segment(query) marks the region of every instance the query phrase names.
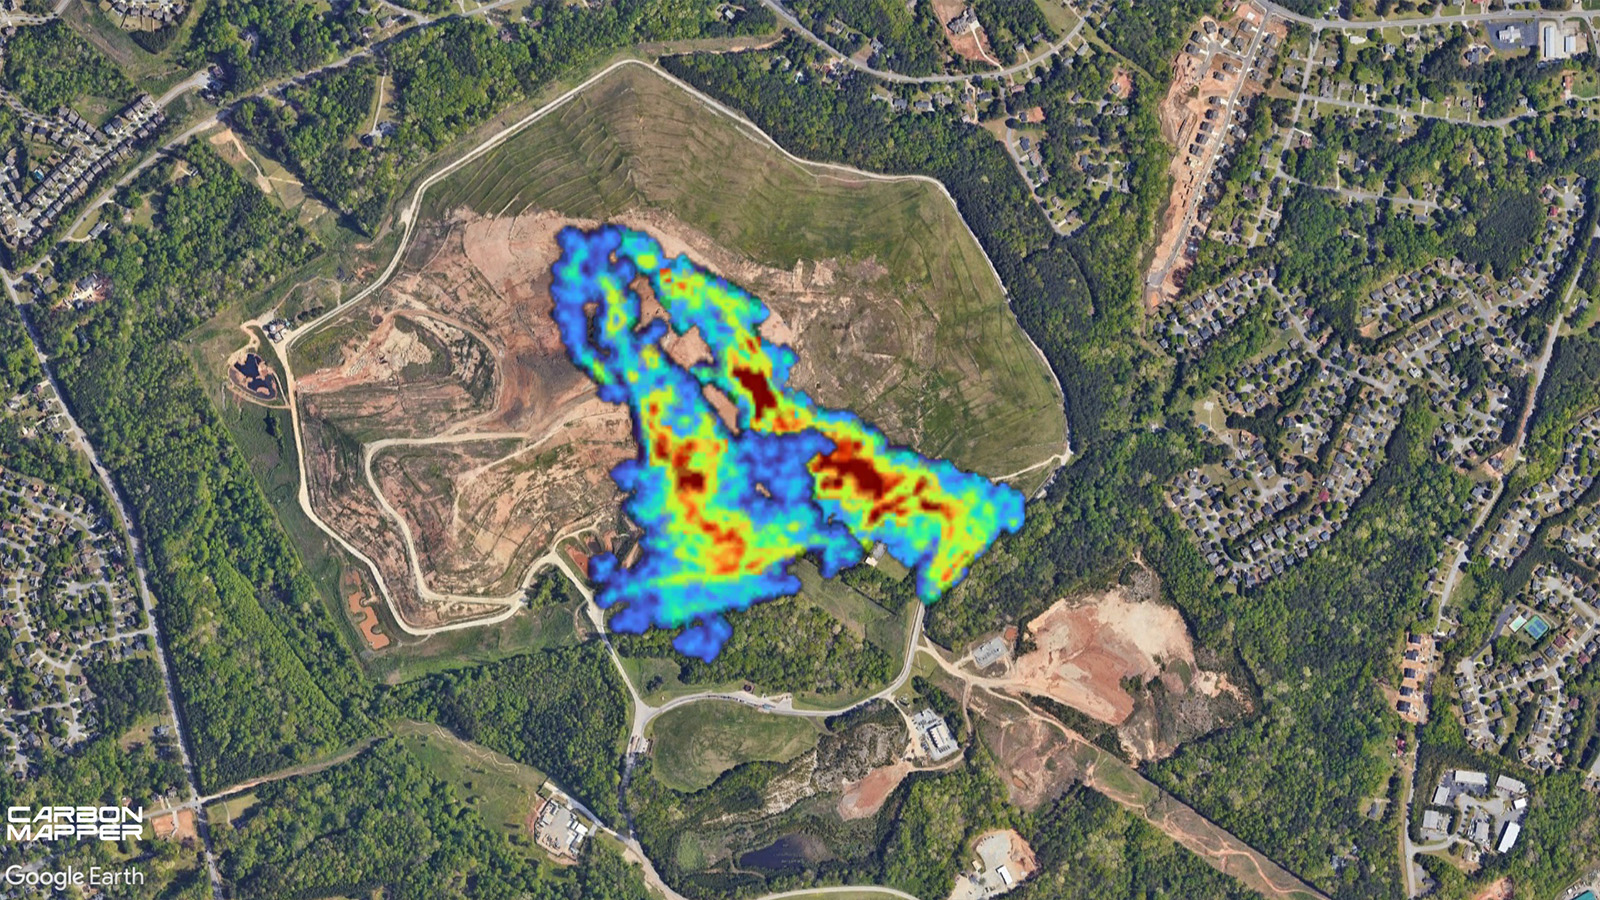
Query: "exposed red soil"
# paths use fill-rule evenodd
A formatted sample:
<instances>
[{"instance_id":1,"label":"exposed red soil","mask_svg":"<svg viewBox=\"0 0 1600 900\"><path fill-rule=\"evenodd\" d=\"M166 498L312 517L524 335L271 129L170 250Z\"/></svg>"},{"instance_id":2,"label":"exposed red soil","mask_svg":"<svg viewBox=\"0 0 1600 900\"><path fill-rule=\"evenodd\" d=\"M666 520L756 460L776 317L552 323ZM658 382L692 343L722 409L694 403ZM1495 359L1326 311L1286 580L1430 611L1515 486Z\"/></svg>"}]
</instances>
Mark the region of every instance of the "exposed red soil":
<instances>
[{"instance_id":1,"label":"exposed red soil","mask_svg":"<svg viewBox=\"0 0 1600 900\"><path fill-rule=\"evenodd\" d=\"M838 811L841 818L847 821L869 817L877 812L889 796L913 769L912 763L902 760L873 770L861 780L847 784L838 804Z\"/></svg>"}]
</instances>

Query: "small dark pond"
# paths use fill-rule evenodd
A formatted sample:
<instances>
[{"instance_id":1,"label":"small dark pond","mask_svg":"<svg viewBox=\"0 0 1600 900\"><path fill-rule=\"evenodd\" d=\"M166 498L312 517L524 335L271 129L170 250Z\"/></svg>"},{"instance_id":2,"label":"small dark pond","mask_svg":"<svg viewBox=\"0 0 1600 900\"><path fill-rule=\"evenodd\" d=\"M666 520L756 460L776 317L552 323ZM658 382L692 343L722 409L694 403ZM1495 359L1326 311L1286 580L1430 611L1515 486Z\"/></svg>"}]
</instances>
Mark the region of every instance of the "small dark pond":
<instances>
[{"instance_id":1,"label":"small dark pond","mask_svg":"<svg viewBox=\"0 0 1600 900\"><path fill-rule=\"evenodd\" d=\"M275 377L270 371L264 371L261 358L256 354L250 353L240 362L234 364L234 368L241 376L246 389L264 399L272 400L278 397L278 389Z\"/></svg>"},{"instance_id":2,"label":"small dark pond","mask_svg":"<svg viewBox=\"0 0 1600 900\"><path fill-rule=\"evenodd\" d=\"M813 835L798 833L782 836L766 847L746 853L738 859L740 867L772 871L799 870L806 868L831 856L825 843Z\"/></svg>"}]
</instances>

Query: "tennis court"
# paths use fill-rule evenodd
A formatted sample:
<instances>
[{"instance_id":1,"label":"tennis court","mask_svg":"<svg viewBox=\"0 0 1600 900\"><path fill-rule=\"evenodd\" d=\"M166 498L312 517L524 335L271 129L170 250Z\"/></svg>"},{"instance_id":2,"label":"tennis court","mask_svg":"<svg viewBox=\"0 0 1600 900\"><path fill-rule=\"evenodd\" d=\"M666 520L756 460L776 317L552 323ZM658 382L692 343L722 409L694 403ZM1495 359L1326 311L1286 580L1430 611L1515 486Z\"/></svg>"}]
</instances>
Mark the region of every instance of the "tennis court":
<instances>
[{"instance_id":1,"label":"tennis court","mask_svg":"<svg viewBox=\"0 0 1600 900\"><path fill-rule=\"evenodd\" d=\"M1525 626L1525 631L1529 638L1535 641L1539 640L1548 632L1550 627L1543 619L1538 616L1533 616Z\"/></svg>"}]
</instances>

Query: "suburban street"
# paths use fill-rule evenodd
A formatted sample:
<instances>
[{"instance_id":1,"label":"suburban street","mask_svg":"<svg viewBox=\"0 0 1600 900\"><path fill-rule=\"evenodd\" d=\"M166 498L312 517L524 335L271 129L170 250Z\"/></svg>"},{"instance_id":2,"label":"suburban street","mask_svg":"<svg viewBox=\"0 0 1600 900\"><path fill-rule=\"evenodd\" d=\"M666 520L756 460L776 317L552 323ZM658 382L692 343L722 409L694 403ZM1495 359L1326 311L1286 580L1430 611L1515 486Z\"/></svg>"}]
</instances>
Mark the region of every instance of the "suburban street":
<instances>
[{"instance_id":1,"label":"suburban street","mask_svg":"<svg viewBox=\"0 0 1600 900\"><path fill-rule=\"evenodd\" d=\"M116 508L117 519L126 534L138 592L155 641L155 659L162 676L168 715L174 724L181 765L185 774L190 801L200 796L183 721L177 704L173 677L168 663L165 642L156 625L155 600L149 588L145 553L136 522L118 484L101 462L94 446L79 426L56 379L41 338L17 292L12 273L0 273L8 297L21 314L40 366L60 403L69 429ZM222 885L203 808L196 810L194 822L201 839L203 857L211 881L213 897L222 897Z\"/></svg>"},{"instance_id":2,"label":"suburban street","mask_svg":"<svg viewBox=\"0 0 1600 900\"><path fill-rule=\"evenodd\" d=\"M1004 78L1028 70L1062 50L1077 36L1083 21L1081 17L1067 35L1057 41L1045 52L1005 68L968 74L952 75L910 76L886 70L876 69L836 50L825 40L808 29L778 0L760 0L775 13L782 23L858 71L864 72L884 81L905 84L944 84L967 83L974 78Z\"/></svg>"},{"instance_id":3,"label":"suburban street","mask_svg":"<svg viewBox=\"0 0 1600 900\"><path fill-rule=\"evenodd\" d=\"M702 690L653 705L645 700L609 638L605 617L583 575L557 550L562 541L591 529L586 525L565 529L528 565L516 590L502 597L456 596L434 592L425 580L408 523L385 499L370 469L374 455L391 445L527 438L525 434L475 433L376 442L363 448L364 476L386 515L399 526L408 557L415 593L425 601L485 606L484 615L432 625L414 625L391 594L378 563L321 516L313 503L306 463L308 453L289 350L378 292L395 276L414 240L425 192L443 179L490 152L623 66L644 66L660 72L652 63L626 58L612 63L427 175L394 210L399 239L391 258L368 283L308 322L292 327L276 353L298 464L297 505L313 525L370 571L393 621L404 634L418 637L503 623L525 608L524 590L546 567L556 566L585 600L585 608L632 700L629 748L646 735L653 720L669 711L709 700L738 703L768 714L815 719L829 718L879 700L891 701L909 680L919 651L968 684L998 695L1005 683L966 672L923 635L925 610L919 603L909 618L903 655L895 679L871 695L833 709L798 708L792 695L764 696L750 691ZM156 624L157 600L150 591L142 533L124 494L73 415L17 283L23 275L40 272L48 254L22 270L0 273L8 298L21 311L35 355L64 411L66 424L112 502L123 530L147 627L117 635L150 634L187 786L187 795L168 807L193 812L214 899L225 896L205 806L270 781L316 772L364 753L372 737L326 760L287 769L201 795L163 634ZM1005 79L1030 70L1069 48L1081 35L1084 19L1036 55L1008 67L971 74L912 76L881 70L841 53L807 27L779 0L761 0L786 27L863 74L888 83L918 85L965 84L975 79ZM95 192L60 235L68 239L140 175L182 145L228 122L230 105L199 116ZM1311 27L1313 48L1323 30L1363 30L1386 24L1407 26L1526 20L1539 14L1529 10L1485 11L1371 22L1305 16L1265 0L1257 0L1272 16ZM1557 316L1529 368L1529 385L1506 462L1508 470L1519 458L1563 320ZM1414 846L1408 832L1417 750L1414 741L1400 767L1403 780L1400 848L1407 897L1421 894L1412 857L1437 845ZM627 856L642 865L647 881L670 900L685 900L665 884L628 825L617 831L573 798L571 804L624 846ZM1299 90L1283 147L1290 145L1306 104L1418 118L1420 111L1314 96ZM264 96L376 52L369 44L326 63L258 86L249 93ZM872 893L903 900L918 900L912 895L879 886L833 886L768 894L758 900L782 900L811 895ZM497 0L465 10L430 16L380 0L384 7L419 19L405 35L458 15L481 16L523 0ZM1365 202L1388 201L1435 213L1441 207L1433 200L1395 197L1355 188L1328 186L1347 199ZM1251 855L1264 877L1311 890L1266 858L1217 826L1231 841L1226 852ZM202 69L174 85L155 101L163 109L210 84L210 75ZM1447 555L1441 610L1449 601L1470 547L1466 541ZM888 176L837 165L804 163L859 179L928 181L950 196L944 185L922 176ZM737 112L695 91L695 96L707 107L776 146L776 142ZM1068 435L1057 452L1004 478L1065 466L1073 453ZM1182 240L1148 272L1149 283L1161 284L1182 260ZM1185 236L1199 220L1202 192L1196 191L1182 210L1180 229ZM55 17L0 12L0 27L37 25ZM1222 151L1220 139L1205 148L1200 178L1203 183ZM1501 129L1535 114L1530 111L1471 123ZM1481 529L1505 484L1503 478L1477 515L1473 531ZM1266 23L1259 23L1242 57L1253 60L1260 49ZM1225 115L1235 110L1247 80L1241 77L1225 98ZM1392 388L1365 373L1351 380L1386 393ZM1592 24L1600 10L1562 12ZM1253 472L1256 490L1265 495L1273 485ZM1570 304L1577 279L1573 278L1560 302ZM1305 82L1311 78L1314 53L1305 61ZM1084 738L1056 722L1057 728L1080 741ZM1241 459L1249 448L1229 445ZM1127 797L1111 797L1132 809ZM60 0L57 16L71 0Z\"/></svg>"}]
</instances>

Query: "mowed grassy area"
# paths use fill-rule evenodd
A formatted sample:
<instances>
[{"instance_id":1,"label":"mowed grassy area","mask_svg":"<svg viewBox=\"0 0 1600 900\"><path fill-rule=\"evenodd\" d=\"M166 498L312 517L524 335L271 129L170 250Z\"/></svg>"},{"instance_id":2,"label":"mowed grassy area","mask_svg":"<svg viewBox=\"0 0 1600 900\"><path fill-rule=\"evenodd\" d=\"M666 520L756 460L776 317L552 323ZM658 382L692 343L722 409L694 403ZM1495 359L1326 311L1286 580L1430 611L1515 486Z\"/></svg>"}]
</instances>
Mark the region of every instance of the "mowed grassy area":
<instances>
[{"instance_id":1,"label":"mowed grassy area","mask_svg":"<svg viewBox=\"0 0 1600 900\"><path fill-rule=\"evenodd\" d=\"M722 701L703 701L667 711L651 722L654 774L664 785L686 793L711 785L722 773L742 763L754 761L788 762L816 745L820 731L812 719L768 714L738 703Z\"/></svg>"},{"instance_id":2,"label":"mowed grassy area","mask_svg":"<svg viewBox=\"0 0 1600 900\"><path fill-rule=\"evenodd\" d=\"M475 808L489 828L502 832L517 846L535 854L540 853L527 831L527 821L538 802L539 789L547 780L545 774L480 746L462 740L436 725L402 721L394 726L395 734L412 754L436 777L455 786L457 795Z\"/></svg>"},{"instance_id":3,"label":"mowed grassy area","mask_svg":"<svg viewBox=\"0 0 1600 900\"><path fill-rule=\"evenodd\" d=\"M948 197L934 183L912 180L881 181L793 160L745 126L706 107L695 95L652 70L631 66L615 71L563 106L429 189L421 208L424 217L440 218L463 206L486 216L548 210L579 218L604 219L630 212L662 211L757 264L791 272L799 261L837 260L847 265L871 261L887 271L873 283L874 293L899 304L894 319L905 329L934 326L932 365L902 366L895 382L875 403L915 411L924 433L916 450L991 476L1012 472L1060 452L1065 429L1063 404L1042 361L1006 307L1000 285ZM825 362L848 367L850 358L828 356ZM817 346L805 352L837 354L838 348ZM851 405L870 420L875 410ZM908 342L886 338L883 346L901 346Z\"/></svg>"},{"instance_id":4,"label":"mowed grassy area","mask_svg":"<svg viewBox=\"0 0 1600 900\"><path fill-rule=\"evenodd\" d=\"M803 595L843 623L859 637L868 640L896 658L901 654L906 630L901 618L839 579L824 579L815 564L810 559L800 559L793 563L791 570L801 581Z\"/></svg>"}]
</instances>

